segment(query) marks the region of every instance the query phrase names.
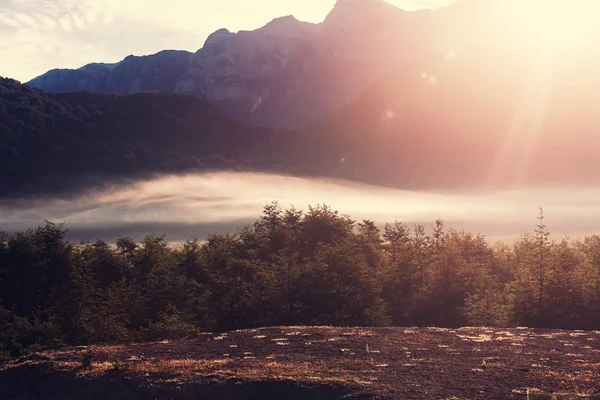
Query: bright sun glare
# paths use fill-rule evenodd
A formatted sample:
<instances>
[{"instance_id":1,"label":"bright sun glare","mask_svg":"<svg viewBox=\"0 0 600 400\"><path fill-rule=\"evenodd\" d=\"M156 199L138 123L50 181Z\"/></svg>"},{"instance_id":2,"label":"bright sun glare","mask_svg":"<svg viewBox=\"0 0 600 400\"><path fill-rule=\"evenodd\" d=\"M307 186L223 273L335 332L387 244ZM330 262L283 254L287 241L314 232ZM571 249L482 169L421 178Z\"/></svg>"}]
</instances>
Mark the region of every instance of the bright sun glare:
<instances>
[{"instance_id":1,"label":"bright sun glare","mask_svg":"<svg viewBox=\"0 0 600 400\"><path fill-rule=\"evenodd\" d=\"M519 99L514 106L514 113L503 142L489 171L487 181L492 185L503 171L512 171L512 180L516 185L525 179L531 165L533 156L548 110L549 97L561 77L557 76L563 67L575 65L585 65L587 55L584 50L594 46L600 36L600 30L594 20L600 10L600 2L596 0L586 0L570 1L565 0L493 1L480 0L483 8L465 16L470 22L479 20L478 11L498 16L495 20L482 22L476 29L472 39L474 43L495 44L499 55L498 61L507 63L506 70L520 57L526 59L527 69L522 71L523 84L519 89ZM424 72L421 77L433 85L439 81L437 77ZM451 51L446 55L446 61L450 62L461 55ZM575 82L580 77L574 76Z\"/></svg>"}]
</instances>

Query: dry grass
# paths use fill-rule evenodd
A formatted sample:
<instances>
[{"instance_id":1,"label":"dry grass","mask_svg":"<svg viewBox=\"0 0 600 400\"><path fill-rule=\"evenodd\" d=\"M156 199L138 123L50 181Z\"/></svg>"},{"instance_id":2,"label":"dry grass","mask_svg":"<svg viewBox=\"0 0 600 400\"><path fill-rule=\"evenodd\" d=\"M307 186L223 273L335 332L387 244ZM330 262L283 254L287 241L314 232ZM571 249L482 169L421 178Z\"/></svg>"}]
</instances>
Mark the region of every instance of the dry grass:
<instances>
[{"instance_id":1,"label":"dry grass","mask_svg":"<svg viewBox=\"0 0 600 400\"><path fill-rule=\"evenodd\" d=\"M498 330L483 328L442 329L437 328L357 328L312 327L274 327L216 335L208 334L180 341L168 341L127 346L97 346L70 348L40 354L34 357L5 365L4 370L34 366L64 374L73 374L91 378L117 372L130 377L185 384L201 377L216 377L220 379L239 379L248 381L287 380L310 384L327 383L358 385L388 398L458 398L465 399L484 398L501 399L530 394L534 398L600 398L600 332L536 331L522 328ZM88 351L95 354L88 368L82 368L82 360Z\"/></svg>"}]
</instances>

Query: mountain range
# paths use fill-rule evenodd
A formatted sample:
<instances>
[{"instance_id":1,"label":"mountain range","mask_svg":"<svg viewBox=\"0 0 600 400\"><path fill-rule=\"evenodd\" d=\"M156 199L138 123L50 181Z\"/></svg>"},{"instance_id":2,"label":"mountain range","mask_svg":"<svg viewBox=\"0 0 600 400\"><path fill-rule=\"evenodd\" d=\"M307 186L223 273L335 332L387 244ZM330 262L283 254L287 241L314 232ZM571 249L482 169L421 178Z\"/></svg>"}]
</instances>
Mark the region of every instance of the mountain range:
<instances>
[{"instance_id":1,"label":"mountain range","mask_svg":"<svg viewBox=\"0 0 600 400\"><path fill-rule=\"evenodd\" d=\"M75 70L53 70L28 82L28 86L58 93L85 90L107 93L128 94L147 91L162 91L192 95L209 101L226 115L247 124L296 129L310 125L357 99L371 84L411 63L440 51L455 52L474 51L484 54L491 54L502 64L525 58L535 63L544 55L539 52L549 45L558 46L561 54L572 58L594 47L585 41L593 35L593 19L585 16L600 8L587 0L559 8L555 4L536 0L516 1L460 0L445 8L407 12L382 0L338 0L334 8L321 24L301 22L291 16L275 19L260 29L235 33L222 29L212 33L196 53L169 50L142 57L130 56L115 64L92 63Z\"/></svg>"},{"instance_id":2,"label":"mountain range","mask_svg":"<svg viewBox=\"0 0 600 400\"><path fill-rule=\"evenodd\" d=\"M301 22L291 16L276 19L258 30L233 33L223 29L214 32L197 52L167 51L144 57L129 56L117 64L94 63L75 70L53 70L28 82L29 86L53 92L68 92L78 90L88 90L109 93L127 94L145 91L164 91L187 94L206 99L218 107L224 114L250 124L289 128L296 128L308 125L357 98L364 89L378 77L405 63L447 46L447 39L426 28L435 15L432 11L406 12L382 0L339 0L327 18L320 24Z\"/></svg>"},{"instance_id":3,"label":"mountain range","mask_svg":"<svg viewBox=\"0 0 600 400\"><path fill-rule=\"evenodd\" d=\"M129 57L117 64L90 64L78 70L55 70L25 85L9 80L0 80L0 166L7 177L0 186L0 196L60 192L115 179L132 179L150 174L206 170L238 169L341 178L406 189L512 188L535 185L597 185L600 162L596 150L600 144L600 117L595 106L600 103L600 52L593 35L593 13L583 7L554 10L550 20L538 0L520 1L463 0L436 11L405 12L381 0L340 0L324 22L316 25L300 22L291 17L279 18L257 31L233 33L223 30L212 34L198 53L166 51L147 57Z\"/></svg>"}]
</instances>

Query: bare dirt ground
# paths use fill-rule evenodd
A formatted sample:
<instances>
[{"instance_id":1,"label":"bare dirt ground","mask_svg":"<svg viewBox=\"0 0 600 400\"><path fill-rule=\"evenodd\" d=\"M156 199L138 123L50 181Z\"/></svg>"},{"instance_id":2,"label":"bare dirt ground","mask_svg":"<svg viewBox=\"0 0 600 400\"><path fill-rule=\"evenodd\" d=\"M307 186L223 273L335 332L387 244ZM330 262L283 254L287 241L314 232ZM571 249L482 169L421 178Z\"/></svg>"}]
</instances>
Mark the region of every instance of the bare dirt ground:
<instances>
[{"instance_id":1,"label":"bare dirt ground","mask_svg":"<svg viewBox=\"0 0 600 400\"><path fill-rule=\"evenodd\" d=\"M460 329L410 328L275 327L218 334L206 334L190 339L133 345L77 347L41 353L0 366L0 399L58 398L63 399L77 398L234 399L302 399L333 398L372 399L600 399L600 332L517 329L464 328Z\"/></svg>"}]
</instances>

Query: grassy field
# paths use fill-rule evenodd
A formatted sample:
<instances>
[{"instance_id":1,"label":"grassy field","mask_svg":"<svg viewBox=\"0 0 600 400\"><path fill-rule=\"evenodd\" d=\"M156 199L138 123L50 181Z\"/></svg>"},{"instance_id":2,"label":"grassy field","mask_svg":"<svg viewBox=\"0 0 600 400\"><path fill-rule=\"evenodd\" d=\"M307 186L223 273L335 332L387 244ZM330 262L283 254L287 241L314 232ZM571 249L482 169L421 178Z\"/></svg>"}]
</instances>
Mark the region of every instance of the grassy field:
<instances>
[{"instance_id":1,"label":"grassy field","mask_svg":"<svg viewBox=\"0 0 600 400\"><path fill-rule=\"evenodd\" d=\"M79 347L41 353L0 366L0 399L55 398L128 398L185 399L189 398L256 399L283 398L300 399L337 398L368 399L372 398L403 399L600 399L600 332L518 329L463 328L459 329L415 328L274 327L217 334L207 334L183 340L132 345Z\"/></svg>"}]
</instances>

